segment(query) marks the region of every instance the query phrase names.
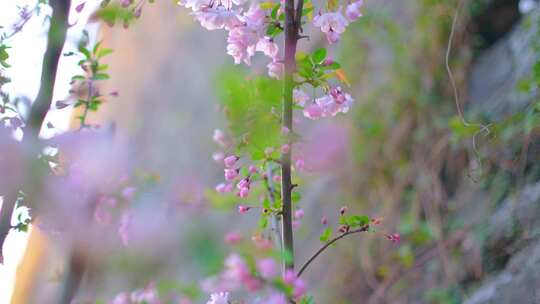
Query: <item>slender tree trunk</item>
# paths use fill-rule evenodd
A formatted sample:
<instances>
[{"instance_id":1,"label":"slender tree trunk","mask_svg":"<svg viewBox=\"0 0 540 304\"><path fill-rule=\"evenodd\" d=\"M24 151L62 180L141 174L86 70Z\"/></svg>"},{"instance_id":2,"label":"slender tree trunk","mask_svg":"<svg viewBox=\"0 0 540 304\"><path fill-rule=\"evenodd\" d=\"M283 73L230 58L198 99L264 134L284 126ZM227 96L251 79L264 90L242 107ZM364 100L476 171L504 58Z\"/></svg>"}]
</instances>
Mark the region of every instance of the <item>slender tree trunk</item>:
<instances>
[{"instance_id":1,"label":"slender tree trunk","mask_svg":"<svg viewBox=\"0 0 540 304\"><path fill-rule=\"evenodd\" d=\"M25 127L23 140L33 148L31 156L38 153L37 146L38 136L46 115L50 108L52 101L52 95L54 87L58 64L64 43L68 26L68 16L70 4L70 0L51 0L50 5L52 6L53 12L50 23L50 28L48 33L47 48L43 60L40 88L37 98L33 103ZM20 188L8 189L4 196L0 216L0 262L3 262L3 252L2 248L6 238L11 228L11 219L16 203Z\"/></svg>"},{"instance_id":2,"label":"slender tree trunk","mask_svg":"<svg viewBox=\"0 0 540 304\"><path fill-rule=\"evenodd\" d=\"M296 68L295 56L298 38L298 27L295 18L295 9L294 0L286 0L285 5L285 25L284 29L285 35L284 76L283 100L282 109L282 126L288 128L292 133L292 119L293 115L292 110L294 82L293 75ZM283 155L281 161L282 180L281 185L283 207L282 212L283 219L282 224L282 230L285 254L285 261L284 266L288 269L294 269L294 250L292 224L292 207L291 194L292 190L291 171L291 161L292 145L288 152Z\"/></svg>"}]
</instances>

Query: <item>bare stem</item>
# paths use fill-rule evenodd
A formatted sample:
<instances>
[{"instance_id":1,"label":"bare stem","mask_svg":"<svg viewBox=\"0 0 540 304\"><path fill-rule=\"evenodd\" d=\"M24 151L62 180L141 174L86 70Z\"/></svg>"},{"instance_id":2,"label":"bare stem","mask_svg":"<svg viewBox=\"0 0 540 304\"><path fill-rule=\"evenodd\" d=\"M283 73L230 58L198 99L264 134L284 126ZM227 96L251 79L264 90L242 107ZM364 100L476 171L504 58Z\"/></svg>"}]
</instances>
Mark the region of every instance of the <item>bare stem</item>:
<instances>
[{"instance_id":1,"label":"bare stem","mask_svg":"<svg viewBox=\"0 0 540 304\"><path fill-rule=\"evenodd\" d=\"M324 251L331 245L341 239L349 235L353 234L367 231L370 227L366 225L366 226L353 230L348 231L332 239L326 243L308 259L305 263L300 269L297 274L297 277L300 277L309 265Z\"/></svg>"},{"instance_id":2,"label":"bare stem","mask_svg":"<svg viewBox=\"0 0 540 304\"><path fill-rule=\"evenodd\" d=\"M284 75L283 97L282 110L282 126L288 129L292 132L292 109L294 82L293 75L296 68L295 56L298 38L298 27L295 19L295 5L294 0L286 0L285 5L285 28L284 26L285 38ZM283 154L281 161L281 169L282 177L281 186L283 207L282 208L282 231L285 251L284 268L289 269L294 269L294 252L292 222L292 207L291 194L292 190L291 173L291 157L292 147L289 152Z\"/></svg>"}]
</instances>

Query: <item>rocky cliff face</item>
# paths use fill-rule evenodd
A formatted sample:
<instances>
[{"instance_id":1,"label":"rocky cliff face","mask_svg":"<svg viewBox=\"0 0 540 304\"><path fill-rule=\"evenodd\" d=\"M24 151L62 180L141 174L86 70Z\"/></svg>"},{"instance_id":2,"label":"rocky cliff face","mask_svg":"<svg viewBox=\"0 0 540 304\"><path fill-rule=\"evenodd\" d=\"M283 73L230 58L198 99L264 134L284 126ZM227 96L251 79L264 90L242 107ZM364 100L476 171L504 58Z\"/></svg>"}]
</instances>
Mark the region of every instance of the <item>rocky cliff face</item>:
<instances>
[{"instance_id":1,"label":"rocky cliff face","mask_svg":"<svg viewBox=\"0 0 540 304\"><path fill-rule=\"evenodd\" d=\"M481 280L464 285L469 291L465 304L540 303L540 183L533 183L519 189L512 195L503 201L501 205L476 228L484 227L485 239L481 247L485 270ZM538 59L538 54L533 47L534 42L538 37L540 10L537 8L524 17L513 29L494 45L482 53L471 69L469 97L471 108L494 119L501 119L511 114L521 111L528 106L535 97L536 92L525 94L516 90L517 83L532 72L534 62ZM538 161L538 154L534 153L530 162ZM477 201L483 205L490 201Z\"/></svg>"}]
</instances>

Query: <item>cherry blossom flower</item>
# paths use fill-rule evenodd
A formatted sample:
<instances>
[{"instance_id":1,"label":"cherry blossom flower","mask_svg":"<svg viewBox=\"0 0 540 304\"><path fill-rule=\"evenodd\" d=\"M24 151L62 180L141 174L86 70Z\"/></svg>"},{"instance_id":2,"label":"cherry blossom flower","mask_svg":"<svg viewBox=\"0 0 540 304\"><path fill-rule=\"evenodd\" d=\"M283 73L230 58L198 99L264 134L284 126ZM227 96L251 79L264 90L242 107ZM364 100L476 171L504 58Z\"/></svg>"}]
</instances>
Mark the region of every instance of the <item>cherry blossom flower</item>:
<instances>
[{"instance_id":1,"label":"cherry blossom flower","mask_svg":"<svg viewBox=\"0 0 540 304\"><path fill-rule=\"evenodd\" d=\"M216 7L203 7L199 10L191 14L195 16L196 20L200 22L201 26L209 30L224 29L229 30L237 26L242 25L239 15L236 11L228 9L221 5Z\"/></svg>"},{"instance_id":2,"label":"cherry blossom flower","mask_svg":"<svg viewBox=\"0 0 540 304\"><path fill-rule=\"evenodd\" d=\"M256 262L257 270L260 273L261 277L268 280L273 278L278 275L279 271L277 270L279 269L275 261L271 258L267 258L259 260Z\"/></svg>"},{"instance_id":3,"label":"cherry blossom flower","mask_svg":"<svg viewBox=\"0 0 540 304\"><path fill-rule=\"evenodd\" d=\"M348 20L352 22L356 20L362 16L361 8L363 5L363 0L358 0L346 6L346 12L345 14Z\"/></svg>"},{"instance_id":4,"label":"cherry blossom flower","mask_svg":"<svg viewBox=\"0 0 540 304\"><path fill-rule=\"evenodd\" d=\"M219 193L224 193L231 192L233 188L233 184L231 183L219 183L215 188L215 190Z\"/></svg>"},{"instance_id":5,"label":"cherry blossom flower","mask_svg":"<svg viewBox=\"0 0 540 304\"><path fill-rule=\"evenodd\" d=\"M305 107L303 111L304 116L310 119L314 120L323 117L323 110L321 106L315 103Z\"/></svg>"},{"instance_id":6,"label":"cherry blossom flower","mask_svg":"<svg viewBox=\"0 0 540 304\"><path fill-rule=\"evenodd\" d=\"M227 292L221 292L217 293L214 293L210 295L210 300L206 303L209 304L228 304L229 302L229 293Z\"/></svg>"},{"instance_id":7,"label":"cherry blossom flower","mask_svg":"<svg viewBox=\"0 0 540 304\"><path fill-rule=\"evenodd\" d=\"M224 176L227 181L231 181L235 179L239 174L239 170L237 169L233 169L228 168L224 169Z\"/></svg>"},{"instance_id":8,"label":"cherry blossom flower","mask_svg":"<svg viewBox=\"0 0 540 304\"><path fill-rule=\"evenodd\" d=\"M230 232L226 234L224 238L225 243L232 245L235 244L239 243L242 239L242 235L240 233L236 232Z\"/></svg>"},{"instance_id":9,"label":"cherry blossom flower","mask_svg":"<svg viewBox=\"0 0 540 304\"><path fill-rule=\"evenodd\" d=\"M226 155L222 152L214 152L212 155L212 157L215 162L219 162L223 161L223 160L225 156Z\"/></svg>"},{"instance_id":10,"label":"cherry blossom flower","mask_svg":"<svg viewBox=\"0 0 540 304\"><path fill-rule=\"evenodd\" d=\"M219 129L215 129L213 135L213 141L220 145L220 146L224 146L223 147L227 145L226 141L226 137L223 131Z\"/></svg>"},{"instance_id":11,"label":"cherry blossom flower","mask_svg":"<svg viewBox=\"0 0 540 304\"><path fill-rule=\"evenodd\" d=\"M248 212L251 208L251 207L243 205L239 205L238 208L238 212L240 213L244 213Z\"/></svg>"},{"instance_id":12,"label":"cherry blossom flower","mask_svg":"<svg viewBox=\"0 0 540 304\"><path fill-rule=\"evenodd\" d=\"M347 20L341 13L339 10L336 12L332 12L316 15L313 20L313 26L320 27L322 32L326 35L327 39L330 44L337 42L339 40L340 36L345 30L349 22Z\"/></svg>"},{"instance_id":13,"label":"cherry blossom flower","mask_svg":"<svg viewBox=\"0 0 540 304\"><path fill-rule=\"evenodd\" d=\"M239 157L235 155L231 155L223 159L224 163L227 168L230 168L234 166L237 161L238 161Z\"/></svg>"},{"instance_id":14,"label":"cherry blossom flower","mask_svg":"<svg viewBox=\"0 0 540 304\"><path fill-rule=\"evenodd\" d=\"M293 92L293 101L296 105L301 106L303 106L311 99L309 95L302 90L298 89L294 89Z\"/></svg>"},{"instance_id":15,"label":"cherry blossom flower","mask_svg":"<svg viewBox=\"0 0 540 304\"><path fill-rule=\"evenodd\" d=\"M281 79L284 73L284 65L282 62L276 61L271 61L267 66L268 70L268 74L269 76L277 79Z\"/></svg>"},{"instance_id":16,"label":"cherry blossom flower","mask_svg":"<svg viewBox=\"0 0 540 304\"><path fill-rule=\"evenodd\" d=\"M259 40L256 46L256 50L262 52L267 56L273 59L274 60L276 59L278 55L279 49L278 45L270 38L268 37L263 37L263 38Z\"/></svg>"}]
</instances>

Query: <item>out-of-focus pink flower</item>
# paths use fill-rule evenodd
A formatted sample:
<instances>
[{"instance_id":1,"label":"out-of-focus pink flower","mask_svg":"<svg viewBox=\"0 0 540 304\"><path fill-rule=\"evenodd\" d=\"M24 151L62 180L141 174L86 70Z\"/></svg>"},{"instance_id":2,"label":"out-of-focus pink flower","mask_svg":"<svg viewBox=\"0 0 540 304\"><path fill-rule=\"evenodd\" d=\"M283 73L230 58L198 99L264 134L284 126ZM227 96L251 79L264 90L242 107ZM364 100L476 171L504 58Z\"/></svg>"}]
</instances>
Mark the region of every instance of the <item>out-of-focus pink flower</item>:
<instances>
[{"instance_id":1,"label":"out-of-focus pink flower","mask_svg":"<svg viewBox=\"0 0 540 304\"><path fill-rule=\"evenodd\" d=\"M306 292L307 291L307 287L306 283L302 279L298 278L297 277L293 285L294 288L293 293L294 298L299 298L303 296Z\"/></svg>"},{"instance_id":2,"label":"out-of-focus pink flower","mask_svg":"<svg viewBox=\"0 0 540 304\"><path fill-rule=\"evenodd\" d=\"M122 196L125 200L129 201L132 201L135 195L137 189L134 187L127 187L122 190Z\"/></svg>"},{"instance_id":3,"label":"out-of-focus pink flower","mask_svg":"<svg viewBox=\"0 0 540 304\"><path fill-rule=\"evenodd\" d=\"M290 152L290 145L288 144L283 144L285 145L281 146L280 150L282 154L285 154Z\"/></svg>"},{"instance_id":4,"label":"out-of-focus pink flower","mask_svg":"<svg viewBox=\"0 0 540 304\"><path fill-rule=\"evenodd\" d=\"M246 187L239 189L238 196L241 198L245 198L249 196L249 191L251 190L247 187Z\"/></svg>"},{"instance_id":5,"label":"out-of-focus pink flower","mask_svg":"<svg viewBox=\"0 0 540 304\"><path fill-rule=\"evenodd\" d=\"M325 216L324 215L321 219L321 224L323 225L327 225L328 221L327 217Z\"/></svg>"},{"instance_id":6,"label":"out-of-focus pink flower","mask_svg":"<svg viewBox=\"0 0 540 304\"><path fill-rule=\"evenodd\" d=\"M294 169L295 168L297 170L301 171L305 169L305 161L303 159L299 158L295 161Z\"/></svg>"},{"instance_id":7,"label":"out-of-focus pink flower","mask_svg":"<svg viewBox=\"0 0 540 304\"><path fill-rule=\"evenodd\" d=\"M210 298L207 304L229 304L229 293L227 292L221 292L217 293L214 293L210 295Z\"/></svg>"},{"instance_id":8,"label":"out-of-focus pink flower","mask_svg":"<svg viewBox=\"0 0 540 304\"><path fill-rule=\"evenodd\" d=\"M130 298L131 302L133 303L140 304L144 303L151 304L159 304L161 303L159 299L158 293L154 283L150 283L148 286L141 290L138 290L131 293Z\"/></svg>"},{"instance_id":9,"label":"out-of-focus pink flower","mask_svg":"<svg viewBox=\"0 0 540 304\"><path fill-rule=\"evenodd\" d=\"M239 157L235 155L231 155L227 157L223 158L224 164L227 168L229 168L233 167L236 163L238 161Z\"/></svg>"},{"instance_id":10,"label":"out-of-focus pink flower","mask_svg":"<svg viewBox=\"0 0 540 304\"><path fill-rule=\"evenodd\" d=\"M283 294L279 293L273 293L262 303L267 304L286 304L288 303L286 298Z\"/></svg>"},{"instance_id":11,"label":"out-of-focus pink flower","mask_svg":"<svg viewBox=\"0 0 540 304\"><path fill-rule=\"evenodd\" d=\"M258 170L256 166L252 165L250 165L248 170L250 174L254 174L258 173Z\"/></svg>"},{"instance_id":12,"label":"out-of-focus pink flower","mask_svg":"<svg viewBox=\"0 0 540 304\"><path fill-rule=\"evenodd\" d=\"M280 176L282 175L274 175L273 178L272 178L275 183L277 183L281 182L282 177Z\"/></svg>"},{"instance_id":13,"label":"out-of-focus pink flower","mask_svg":"<svg viewBox=\"0 0 540 304\"><path fill-rule=\"evenodd\" d=\"M252 235L252 240L255 244L258 249L267 250L272 249L273 245L272 241L267 238L265 238L260 235L254 235L253 237Z\"/></svg>"},{"instance_id":14,"label":"out-of-focus pink flower","mask_svg":"<svg viewBox=\"0 0 540 304\"><path fill-rule=\"evenodd\" d=\"M219 129L215 129L213 135L213 141L223 147L227 145L226 140L225 134Z\"/></svg>"},{"instance_id":15,"label":"out-of-focus pink flower","mask_svg":"<svg viewBox=\"0 0 540 304\"><path fill-rule=\"evenodd\" d=\"M234 180L239 174L239 170L237 169L231 169L227 168L224 170L224 174L225 180L230 181Z\"/></svg>"},{"instance_id":16,"label":"out-of-focus pink flower","mask_svg":"<svg viewBox=\"0 0 540 304\"><path fill-rule=\"evenodd\" d=\"M399 234L398 233L394 233L392 234L385 234L385 237L394 243L398 243L400 240L401 239Z\"/></svg>"},{"instance_id":17,"label":"out-of-focus pink flower","mask_svg":"<svg viewBox=\"0 0 540 304\"><path fill-rule=\"evenodd\" d=\"M293 92L293 101L296 105L300 106L304 106L311 98L309 95L302 90L298 89L294 89Z\"/></svg>"},{"instance_id":18,"label":"out-of-focus pink flower","mask_svg":"<svg viewBox=\"0 0 540 304\"><path fill-rule=\"evenodd\" d=\"M251 207L243 205L239 205L238 208L238 212L242 214L248 212L251 208Z\"/></svg>"},{"instance_id":19,"label":"out-of-focus pink flower","mask_svg":"<svg viewBox=\"0 0 540 304\"><path fill-rule=\"evenodd\" d=\"M273 278L278 275L279 271L278 270L278 266L275 261L271 258L266 258L259 260L256 262L257 270L260 274L262 278L269 280Z\"/></svg>"},{"instance_id":20,"label":"out-of-focus pink flower","mask_svg":"<svg viewBox=\"0 0 540 304\"><path fill-rule=\"evenodd\" d=\"M215 189L218 193L224 193L231 192L233 188L234 187L232 183L221 183L217 185Z\"/></svg>"},{"instance_id":21,"label":"out-of-focus pink flower","mask_svg":"<svg viewBox=\"0 0 540 304\"><path fill-rule=\"evenodd\" d=\"M354 21L361 17L362 15L361 9L363 5L363 0L358 0L346 6L346 16L349 21Z\"/></svg>"},{"instance_id":22,"label":"out-of-focus pink flower","mask_svg":"<svg viewBox=\"0 0 540 304\"><path fill-rule=\"evenodd\" d=\"M289 134L290 133L290 129L288 127L284 126L282 126L281 129L281 133L285 135Z\"/></svg>"},{"instance_id":23,"label":"out-of-focus pink flower","mask_svg":"<svg viewBox=\"0 0 540 304\"><path fill-rule=\"evenodd\" d=\"M124 292L123 292L114 297L116 298L114 298L110 303L111 304L131 304L130 301L130 297L128 293Z\"/></svg>"},{"instance_id":24,"label":"out-of-focus pink flower","mask_svg":"<svg viewBox=\"0 0 540 304\"><path fill-rule=\"evenodd\" d=\"M223 152L219 151L220 152L214 152L212 155L213 160L218 163L219 163L224 160L225 154Z\"/></svg>"},{"instance_id":25,"label":"out-of-focus pink flower","mask_svg":"<svg viewBox=\"0 0 540 304\"><path fill-rule=\"evenodd\" d=\"M305 214L303 210L304 209L298 209L296 210L294 215L295 219L302 219Z\"/></svg>"},{"instance_id":26,"label":"out-of-focus pink flower","mask_svg":"<svg viewBox=\"0 0 540 304\"><path fill-rule=\"evenodd\" d=\"M121 218L119 227L118 228L118 233L124 246L127 246L129 242L129 228L131 220L130 215L127 213L123 213Z\"/></svg>"},{"instance_id":27,"label":"out-of-focus pink flower","mask_svg":"<svg viewBox=\"0 0 540 304\"><path fill-rule=\"evenodd\" d=\"M341 14L338 10L337 12L332 12L316 15L313 20L313 26L320 27L322 32L326 34L327 39L329 43L334 43L338 41L341 35L345 30L348 23L347 19Z\"/></svg>"},{"instance_id":28,"label":"out-of-focus pink flower","mask_svg":"<svg viewBox=\"0 0 540 304\"><path fill-rule=\"evenodd\" d=\"M242 25L239 14L234 10L230 10L221 5L216 7L203 7L198 11L191 13L195 16L196 20L200 22L201 26L209 30L223 29L229 30Z\"/></svg>"},{"instance_id":29,"label":"out-of-focus pink flower","mask_svg":"<svg viewBox=\"0 0 540 304\"><path fill-rule=\"evenodd\" d=\"M323 108L319 105L315 103L313 104L311 104L305 107L303 111L304 116L310 119L314 120L323 117Z\"/></svg>"},{"instance_id":30,"label":"out-of-focus pink flower","mask_svg":"<svg viewBox=\"0 0 540 304\"><path fill-rule=\"evenodd\" d=\"M282 62L276 61L272 61L267 65L268 71L268 75L271 77L278 79L282 79L284 72L284 65Z\"/></svg>"},{"instance_id":31,"label":"out-of-focus pink flower","mask_svg":"<svg viewBox=\"0 0 540 304\"><path fill-rule=\"evenodd\" d=\"M242 235L240 233L236 232L230 232L226 234L224 238L225 243L232 245L239 243L242 239Z\"/></svg>"},{"instance_id":32,"label":"out-of-focus pink flower","mask_svg":"<svg viewBox=\"0 0 540 304\"><path fill-rule=\"evenodd\" d=\"M279 51L279 48L277 44L271 38L267 37L262 37L258 42L256 48L256 50L262 52L267 56L273 59L273 60L276 59Z\"/></svg>"}]
</instances>

